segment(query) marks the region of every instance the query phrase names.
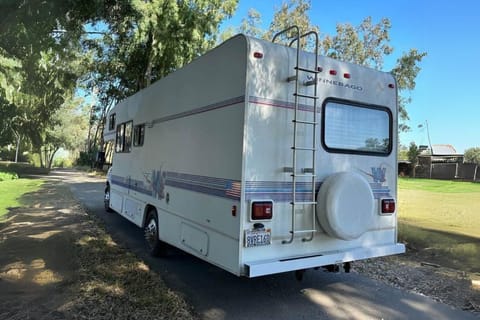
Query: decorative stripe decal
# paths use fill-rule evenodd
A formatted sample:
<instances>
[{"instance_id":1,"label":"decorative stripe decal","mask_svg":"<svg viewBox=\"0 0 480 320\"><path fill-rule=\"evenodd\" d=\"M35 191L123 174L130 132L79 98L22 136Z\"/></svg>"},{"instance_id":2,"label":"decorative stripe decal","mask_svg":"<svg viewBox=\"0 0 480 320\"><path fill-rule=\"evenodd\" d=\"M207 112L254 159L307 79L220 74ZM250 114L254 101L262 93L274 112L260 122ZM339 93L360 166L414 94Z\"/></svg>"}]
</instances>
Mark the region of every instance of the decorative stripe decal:
<instances>
[{"instance_id":1,"label":"decorative stripe decal","mask_svg":"<svg viewBox=\"0 0 480 320\"><path fill-rule=\"evenodd\" d=\"M165 185L168 186L233 200L240 201L241 195L242 185L241 181L228 179L172 172L165 172L166 176ZM270 181L246 181L244 186L245 188L245 200L264 199L269 199L278 202L292 202L292 182ZM152 186L147 184L143 181L135 180L112 175L111 179L111 183L150 196L154 195ZM312 201L311 183L307 182L296 182L296 201ZM378 183L370 183L372 190L375 199L391 196L389 188ZM321 183L317 182L315 188L315 194L318 193Z\"/></svg>"},{"instance_id":2,"label":"decorative stripe decal","mask_svg":"<svg viewBox=\"0 0 480 320\"><path fill-rule=\"evenodd\" d=\"M248 102L263 105L282 108L290 109L294 109L296 107L295 106L294 102L283 101L281 100L276 100L267 98L263 98L254 96L250 96ZM313 112L313 106L311 105L302 104L298 103L298 109L302 111L306 111ZM319 112L322 110L319 108L317 108L317 112Z\"/></svg>"}]
</instances>

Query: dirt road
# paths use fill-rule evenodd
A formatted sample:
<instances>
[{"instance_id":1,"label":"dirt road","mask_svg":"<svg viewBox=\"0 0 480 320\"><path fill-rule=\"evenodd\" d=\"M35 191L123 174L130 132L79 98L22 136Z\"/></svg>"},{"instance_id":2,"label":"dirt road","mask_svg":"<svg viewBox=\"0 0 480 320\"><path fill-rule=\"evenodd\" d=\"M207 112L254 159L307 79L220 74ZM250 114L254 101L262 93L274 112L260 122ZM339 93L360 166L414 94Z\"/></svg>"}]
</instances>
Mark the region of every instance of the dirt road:
<instances>
[{"instance_id":1,"label":"dirt road","mask_svg":"<svg viewBox=\"0 0 480 320\"><path fill-rule=\"evenodd\" d=\"M69 186L64 183L70 172L62 172L62 174L54 173L47 177L47 182L40 191L27 195L21 199L24 206L11 209L7 220L0 224L0 320L30 319L134 319L193 319L190 309L185 302L165 286L160 277L141 261L111 240L95 220L85 212L69 191ZM86 175L76 173L77 182L90 180Z\"/></svg>"}]
</instances>

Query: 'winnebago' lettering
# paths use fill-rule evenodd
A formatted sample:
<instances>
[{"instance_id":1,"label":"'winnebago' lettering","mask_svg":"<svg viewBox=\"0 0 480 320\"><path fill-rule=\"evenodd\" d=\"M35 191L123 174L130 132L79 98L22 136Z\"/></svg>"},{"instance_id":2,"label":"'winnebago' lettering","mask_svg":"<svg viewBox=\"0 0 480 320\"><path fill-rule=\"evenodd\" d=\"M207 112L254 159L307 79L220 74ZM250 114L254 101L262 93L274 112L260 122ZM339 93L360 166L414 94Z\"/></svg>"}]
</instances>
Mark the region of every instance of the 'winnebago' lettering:
<instances>
[{"instance_id":1,"label":"'winnebago' lettering","mask_svg":"<svg viewBox=\"0 0 480 320\"><path fill-rule=\"evenodd\" d=\"M363 87L355 84L349 84L334 80L319 78L319 80L318 80L320 84L324 84L333 85L350 89L358 91L363 91Z\"/></svg>"}]
</instances>

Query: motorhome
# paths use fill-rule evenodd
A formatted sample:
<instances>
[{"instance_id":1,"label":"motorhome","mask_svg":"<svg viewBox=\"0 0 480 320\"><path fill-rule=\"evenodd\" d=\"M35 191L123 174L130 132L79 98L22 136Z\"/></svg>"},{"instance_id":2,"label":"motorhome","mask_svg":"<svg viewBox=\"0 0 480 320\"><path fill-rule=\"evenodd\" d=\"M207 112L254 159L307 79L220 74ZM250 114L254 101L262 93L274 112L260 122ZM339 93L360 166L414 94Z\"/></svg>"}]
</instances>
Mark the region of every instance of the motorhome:
<instances>
[{"instance_id":1,"label":"motorhome","mask_svg":"<svg viewBox=\"0 0 480 320\"><path fill-rule=\"evenodd\" d=\"M272 42L241 35L235 36L195 60L121 102L109 111L104 136L114 144L113 162L108 174L104 197L106 209L115 211L145 231L146 241L152 254L163 255L168 244L239 276L254 277L289 271L344 264L348 268L351 261L402 253L406 250L404 245L397 242L397 135L398 115L396 82L392 74L318 55L318 35L314 32L300 35L296 26L275 35ZM303 42L310 44L310 52L302 50ZM293 34L289 42L283 43L285 36Z\"/></svg>"}]
</instances>

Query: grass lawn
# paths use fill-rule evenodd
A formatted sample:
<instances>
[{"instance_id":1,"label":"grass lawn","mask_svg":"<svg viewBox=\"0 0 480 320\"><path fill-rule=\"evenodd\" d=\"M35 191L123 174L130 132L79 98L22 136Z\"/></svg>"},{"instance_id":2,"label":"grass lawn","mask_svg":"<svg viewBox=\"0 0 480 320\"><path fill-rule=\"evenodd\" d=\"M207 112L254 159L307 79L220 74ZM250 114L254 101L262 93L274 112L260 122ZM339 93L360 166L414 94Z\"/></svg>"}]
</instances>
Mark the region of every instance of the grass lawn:
<instances>
[{"instance_id":1,"label":"grass lawn","mask_svg":"<svg viewBox=\"0 0 480 320\"><path fill-rule=\"evenodd\" d=\"M471 272L480 272L480 184L476 183L421 179L399 179L399 188L398 192L399 204L399 234L400 240L407 243L410 248L427 254L426 258L444 265Z\"/></svg>"},{"instance_id":2,"label":"grass lawn","mask_svg":"<svg viewBox=\"0 0 480 320\"><path fill-rule=\"evenodd\" d=\"M14 207L19 206L23 204L20 199L24 194L35 191L39 190L41 186L44 181L40 179L15 179L17 180L0 181L0 221L4 220L5 216L8 212L8 207Z\"/></svg>"}]
</instances>

